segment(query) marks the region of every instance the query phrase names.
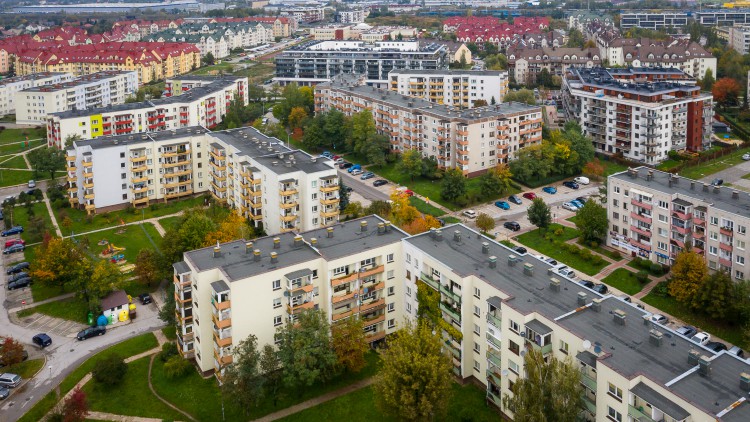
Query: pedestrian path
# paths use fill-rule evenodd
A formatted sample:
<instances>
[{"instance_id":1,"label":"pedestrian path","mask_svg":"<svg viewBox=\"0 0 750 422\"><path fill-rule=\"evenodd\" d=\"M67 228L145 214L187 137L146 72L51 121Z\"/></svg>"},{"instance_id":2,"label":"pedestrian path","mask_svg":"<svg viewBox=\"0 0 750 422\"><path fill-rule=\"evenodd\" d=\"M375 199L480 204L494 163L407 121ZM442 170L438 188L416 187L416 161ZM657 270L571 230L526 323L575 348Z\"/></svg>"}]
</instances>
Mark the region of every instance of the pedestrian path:
<instances>
[{"instance_id":1,"label":"pedestrian path","mask_svg":"<svg viewBox=\"0 0 750 422\"><path fill-rule=\"evenodd\" d=\"M120 422L162 422L164 419L154 418L138 417L132 416L118 415L109 413L99 412L90 411L87 416L87 420L115 421Z\"/></svg>"},{"instance_id":2,"label":"pedestrian path","mask_svg":"<svg viewBox=\"0 0 750 422\"><path fill-rule=\"evenodd\" d=\"M165 233L165 230L158 222L159 219L178 216L182 215L185 211L179 211L179 212L162 216L149 218L144 220L130 222L114 226L111 226L103 228L95 229L87 232L75 233L71 236L61 236L67 238L72 237L76 237L109 230L121 227L126 226L136 225L144 223L152 223L157 229L162 237ZM161 228L161 231L158 229Z\"/></svg>"}]
</instances>

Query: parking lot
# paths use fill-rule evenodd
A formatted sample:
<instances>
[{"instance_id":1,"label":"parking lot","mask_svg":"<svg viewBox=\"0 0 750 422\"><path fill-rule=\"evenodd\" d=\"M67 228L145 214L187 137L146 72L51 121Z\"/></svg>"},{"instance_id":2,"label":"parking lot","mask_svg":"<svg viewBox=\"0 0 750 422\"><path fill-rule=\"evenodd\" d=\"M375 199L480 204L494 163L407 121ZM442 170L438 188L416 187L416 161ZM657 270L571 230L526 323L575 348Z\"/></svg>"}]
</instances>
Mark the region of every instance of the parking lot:
<instances>
[{"instance_id":1,"label":"parking lot","mask_svg":"<svg viewBox=\"0 0 750 422\"><path fill-rule=\"evenodd\" d=\"M54 334L63 337L73 338L80 331L88 327L88 325L58 318L54 318L46 315L36 313L28 317L22 318L16 321L17 325L27 329L36 331L41 333Z\"/></svg>"},{"instance_id":2,"label":"parking lot","mask_svg":"<svg viewBox=\"0 0 750 422\"><path fill-rule=\"evenodd\" d=\"M13 290L7 290L7 289L7 281L10 276L3 271L1 275L3 282L3 288L8 291L6 293L5 308L11 308L25 303L29 303L33 302L30 286ZM17 253L3 254L2 257L3 268L8 268L15 264L25 260L25 256L24 252L15 252ZM20 239L20 235L11 235L13 236L0 237L0 242L4 249L5 243L13 239Z\"/></svg>"}]
</instances>

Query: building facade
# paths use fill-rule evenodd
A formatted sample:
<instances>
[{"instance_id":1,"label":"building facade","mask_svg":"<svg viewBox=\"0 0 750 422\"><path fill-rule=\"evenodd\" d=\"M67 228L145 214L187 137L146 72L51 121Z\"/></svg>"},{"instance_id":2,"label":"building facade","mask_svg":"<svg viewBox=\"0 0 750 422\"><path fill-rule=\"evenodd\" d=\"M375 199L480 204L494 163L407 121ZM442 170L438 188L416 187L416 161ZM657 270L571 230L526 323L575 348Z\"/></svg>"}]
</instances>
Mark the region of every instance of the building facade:
<instances>
[{"instance_id":1,"label":"building facade","mask_svg":"<svg viewBox=\"0 0 750 422\"><path fill-rule=\"evenodd\" d=\"M16 94L20 91L31 88L44 85L61 83L73 80L73 75L64 73L43 72L41 73L11 77L0 80L0 115L12 114L16 113Z\"/></svg>"},{"instance_id":2,"label":"building facade","mask_svg":"<svg viewBox=\"0 0 750 422\"><path fill-rule=\"evenodd\" d=\"M718 9L716 10L704 10L693 13L695 21L702 25L715 27L720 26L746 25L750 24L750 10L746 9Z\"/></svg>"},{"instance_id":3,"label":"building facade","mask_svg":"<svg viewBox=\"0 0 750 422\"><path fill-rule=\"evenodd\" d=\"M517 103L503 103L470 109L460 109L452 106L435 104L418 98L409 97L390 90L382 90L350 82L347 78L338 78L332 82L316 85L315 100L316 113L336 109L349 116L368 109L373 115L378 132L389 137L392 151L399 152L413 149L421 151L424 156L433 157L440 168L456 168L468 176L478 175L509 161L513 158L519 149L542 143L542 112L541 107ZM468 87L469 82L461 82L462 87Z\"/></svg>"},{"instance_id":4,"label":"building facade","mask_svg":"<svg viewBox=\"0 0 750 422\"><path fill-rule=\"evenodd\" d=\"M389 72L395 69L430 70L446 69L448 65L448 49L444 46L433 43L425 44L415 41L383 41L370 44L359 41L321 41L302 44L289 48L275 57L276 73L274 80L282 84L295 83L303 85L310 85L327 81L340 74L354 74L363 75L372 83L387 84Z\"/></svg>"},{"instance_id":5,"label":"building facade","mask_svg":"<svg viewBox=\"0 0 750 422\"><path fill-rule=\"evenodd\" d=\"M710 146L711 124L713 117L713 96L709 93L702 93L693 79L676 69L629 68L625 69L583 68L571 68L563 81L562 93L564 110L567 118L578 122L586 135L591 137L597 151L612 154L620 153L631 160L653 165L667 159L670 150L702 151Z\"/></svg>"},{"instance_id":6,"label":"building facade","mask_svg":"<svg viewBox=\"0 0 750 422\"><path fill-rule=\"evenodd\" d=\"M750 26L737 26L728 28L729 33L728 36L728 42L731 47L735 50L741 54L747 54L750 50Z\"/></svg>"},{"instance_id":7,"label":"building facade","mask_svg":"<svg viewBox=\"0 0 750 422\"><path fill-rule=\"evenodd\" d=\"M664 265L672 265L678 253L687 248L703 256L710 269L724 271L736 280L750 279L750 272L746 264L750 263L750 253L747 248L750 219L744 211L750 202L747 194L725 186L716 186L643 167L609 176L607 207L610 224L608 243L618 249Z\"/></svg>"},{"instance_id":8,"label":"building facade","mask_svg":"<svg viewBox=\"0 0 750 422\"><path fill-rule=\"evenodd\" d=\"M450 105L461 108L470 108L475 107L476 102L481 100L486 105L500 103L508 91L508 71L437 70L432 71L393 70L389 73L390 89L401 94L424 99L434 103Z\"/></svg>"},{"instance_id":9,"label":"building facade","mask_svg":"<svg viewBox=\"0 0 750 422\"><path fill-rule=\"evenodd\" d=\"M337 223L339 213L339 190L338 177L331 160L314 158L301 151L289 149L277 139L266 136L253 128L246 128L215 132L210 132L198 126L139 135L105 136L90 140L76 141L67 150L67 176L70 205L85 209L91 213L101 209L128 205L139 206L210 191L216 200L227 205L265 231L272 233L311 229Z\"/></svg>"},{"instance_id":10,"label":"building facade","mask_svg":"<svg viewBox=\"0 0 750 422\"><path fill-rule=\"evenodd\" d=\"M336 12L336 16L335 18L337 22L344 23L355 24L364 22L366 17L369 15L369 9L365 8L355 8L353 9L340 10Z\"/></svg>"},{"instance_id":11,"label":"building facade","mask_svg":"<svg viewBox=\"0 0 750 422\"><path fill-rule=\"evenodd\" d=\"M182 261L175 264L176 311L178 323L178 349L183 356L193 358L202 372L212 372L221 380L224 367L232 361L232 349L251 334L257 336L259 345L276 344L276 328L296 321L299 314L306 309L322 309L333 324L358 315L363 320L368 342L376 342L395 331L404 319L404 307L401 301L404 275L401 242L406 234L377 216L370 216L329 227L259 238L252 241L236 241L214 247L186 252Z\"/></svg>"},{"instance_id":12,"label":"building facade","mask_svg":"<svg viewBox=\"0 0 750 422\"><path fill-rule=\"evenodd\" d=\"M658 30L676 27L680 28L686 26L689 20L688 13L682 12L662 12L658 13L642 12L637 12L633 13L621 13L620 29L624 30L632 28L640 28Z\"/></svg>"},{"instance_id":13,"label":"building facade","mask_svg":"<svg viewBox=\"0 0 750 422\"><path fill-rule=\"evenodd\" d=\"M51 114L46 120L48 145L62 148L68 138L76 135L82 139L87 139L110 135L134 134L148 132L152 132L196 126L212 128L221 123L231 101L238 95L246 106L248 102L248 77L232 77L216 78L212 81L185 91L180 95L170 95L148 101L109 106L102 108L83 110L71 110L64 112ZM167 83L171 88L181 84L181 80L172 80ZM195 77L191 76L186 79L187 84L194 81Z\"/></svg>"},{"instance_id":14,"label":"building facade","mask_svg":"<svg viewBox=\"0 0 750 422\"><path fill-rule=\"evenodd\" d=\"M137 71L106 71L79 77L71 81L32 87L16 93L16 124L44 124L50 114L73 110L86 110L114 105L124 104L127 98L135 95L139 85Z\"/></svg>"},{"instance_id":15,"label":"building facade","mask_svg":"<svg viewBox=\"0 0 750 422\"><path fill-rule=\"evenodd\" d=\"M531 47L510 47L507 54L509 73L518 84L535 84L540 73L545 68L550 75L562 77L569 67L582 67L591 68L603 64L598 49L594 48L566 48L544 47L537 48Z\"/></svg>"}]
</instances>

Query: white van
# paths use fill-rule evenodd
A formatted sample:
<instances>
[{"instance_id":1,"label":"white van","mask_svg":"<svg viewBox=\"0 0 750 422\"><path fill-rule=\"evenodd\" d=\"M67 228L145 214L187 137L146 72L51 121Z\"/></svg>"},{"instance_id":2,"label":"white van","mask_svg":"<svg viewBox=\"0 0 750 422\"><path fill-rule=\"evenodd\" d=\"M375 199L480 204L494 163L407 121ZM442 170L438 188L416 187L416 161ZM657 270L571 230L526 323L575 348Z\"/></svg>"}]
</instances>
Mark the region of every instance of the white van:
<instances>
[{"instance_id":1,"label":"white van","mask_svg":"<svg viewBox=\"0 0 750 422\"><path fill-rule=\"evenodd\" d=\"M588 185L590 182L590 181L587 177L581 176L577 177L574 180L576 183L584 185Z\"/></svg>"}]
</instances>

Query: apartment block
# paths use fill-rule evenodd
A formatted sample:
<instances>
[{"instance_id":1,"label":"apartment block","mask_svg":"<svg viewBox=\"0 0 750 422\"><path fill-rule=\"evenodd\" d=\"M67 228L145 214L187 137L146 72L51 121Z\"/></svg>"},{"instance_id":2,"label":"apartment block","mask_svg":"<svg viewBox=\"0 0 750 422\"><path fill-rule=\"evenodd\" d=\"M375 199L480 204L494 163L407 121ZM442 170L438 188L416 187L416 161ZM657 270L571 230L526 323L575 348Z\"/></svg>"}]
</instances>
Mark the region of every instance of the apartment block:
<instances>
[{"instance_id":1,"label":"apartment block","mask_svg":"<svg viewBox=\"0 0 750 422\"><path fill-rule=\"evenodd\" d=\"M717 9L715 10L703 10L693 13L695 21L702 25L715 27L718 26L722 26L745 25L750 24L750 9Z\"/></svg>"},{"instance_id":2,"label":"apartment block","mask_svg":"<svg viewBox=\"0 0 750 422\"><path fill-rule=\"evenodd\" d=\"M406 70L394 70L389 73L390 89L404 95L421 98L435 103L451 105L455 107L468 108L475 107L475 103L480 100L484 101L487 105L501 102L508 91L508 71L435 70L431 71Z\"/></svg>"},{"instance_id":3,"label":"apartment block","mask_svg":"<svg viewBox=\"0 0 750 422\"><path fill-rule=\"evenodd\" d=\"M176 96L169 96L137 103L131 103L87 110L72 110L52 114L46 119L48 145L60 148L70 136L77 135L82 139L96 138L100 136L130 134L160 131L195 126L213 128L221 122L231 101L238 95L248 105L247 77L232 77L215 78L212 82L195 87ZM181 80L167 82L172 87L179 85ZM192 76L185 79L189 83L195 80Z\"/></svg>"},{"instance_id":4,"label":"apartment block","mask_svg":"<svg viewBox=\"0 0 750 422\"><path fill-rule=\"evenodd\" d=\"M633 68L617 69L591 68L571 68L563 80L563 105L566 117L579 122L585 134L591 137L596 150L610 154L620 153L628 159L648 164L656 164L668 158L668 151L675 150L702 151L710 146L711 124L713 113L713 99L711 93L702 93L696 81L677 69Z\"/></svg>"},{"instance_id":5,"label":"apartment block","mask_svg":"<svg viewBox=\"0 0 750 422\"><path fill-rule=\"evenodd\" d=\"M658 13L642 12L637 12L633 13L621 13L620 29L624 30L632 28L642 28L646 29L659 30L676 27L680 28L686 26L690 18L686 12L662 12Z\"/></svg>"},{"instance_id":6,"label":"apartment block","mask_svg":"<svg viewBox=\"0 0 750 422\"><path fill-rule=\"evenodd\" d=\"M365 18L369 15L369 9L365 8L356 8L352 9L341 10L337 11L335 18L337 22L344 23L351 23L356 24L365 22Z\"/></svg>"},{"instance_id":7,"label":"apartment block","mask_svg":"<svg viewBox=\"0 0 750 422\"><path fill-rule=\"evenodd\" d=\"M226 204L267 232L276 233L297 230L308 230L337 223L339 213L339 190L338 177L331 160L314 158L303 152L287 148L278 139L269 137L252 128L246 128L215 132L210 132L201 127L195 126L153 133L136 135L104 136L89 140L76 141L67 150L67 169L68 195L72 206L86 209L89 213L128 205L139 206L205 192L210 192L218 202Z\"/></svg>"},{"instance_id":8,"label":"apartment block","mask_svg":"<svg viewBox=\"0 0 750 422\"><path fill-rule=\"evenodd\" d=\"M448 51L445 46L435 43L424 44L417 41L383 41L370 44L360 41L315 41L301 44L285 50L275 57L276 73L274 80L282 84L295 83L302 85L311 85L327 81L340 74L351 74L364 75L370 83L387 85L389 72L395 69L430 70L446 69L448 65Z\"/></svg>"},{"instance_id":9,"label":"apartment block","mask_svg":"<svg viewBox=\"0 0 750 422\"><path fill-rule=\"evenodd\" d=\"M382 90L362 85L350 78L336 78L333 82L316 85L315 93L316 112L337 109L349 116L364 110L371 110L378 132L389 137L392 151L398 152L413 149L421 151L424 156L434 157L441 168L457 168L468 176L478 175L512 159L520 148L542 143L542 112L541 107L517 103L501 103L467 110L446 105L434 104L422 99L409 97L390 90ZM468 89L469 82L464 80L461 84L462 89Z\"/></svg>"},{"instance_id":10,"label":"apartment block","mask_svg":"<svg viewBox=\"0 0 750 422\"><path fill-rule=\"evenodd\" d=\"M139 85L137 71L105 71L79 77L71 81L32 87L16 93L16 124L45 124L48 115L71 110L85 110L115 105L124 104L127 98L135 95Z\"/></svg>"},{"instance_id":11,"label":"apartment block","mask_svg":"<svg viewBox=\"0 0 750 422\"><path fill-rule=\"evenodd\" d=\"M195 45L203 57L210 52L216 59L227 57L233 49L251 47L274 41L274 30L270 24L246 22L207 23L184 24L177 28L159 32L143 37L144 41L155 43L172 42L189 43Z\"/></svg>"},{"instance_id":12,"label":"apartment block","mask_svg":"<svg viewBox=\"0 0 750 422\"><path fill-rule=\"evenodd\" d=\"M583 67L590 68L600 66L602 62L598 48L535 47L513 46L508 48L507 54L508 62L508 71L518 84L535 84L540 73L545 69L550 75L562 77L570 67Z\"/></svg>"},{"instance_id":13,"label":"apartment block","mask_svg":"<svg viewBox=\"0 0 750 422\"><path fill-rule=\"evenodd\" d=\"M747 54L750 50L750 26L736 26L728 28L728 42L731 47L741 54Z\"/></svg>"},{"instance_id":14,"label":"apartment block","mask_svg":"<svg viewBox=\"0 0 750 422\"><path fill-rule=\"evenodd\" d=\"M20 91L38 86L49 84L55 84L69 81L73 79L73 75L65 73L42 72L28 75L17 76L0 80L0 115L12 114L16 113L16 94Z\"/></svg>"},{"instance_id":15,"label":"apartment block","mask_svg":"<svg viewBox=\"0 0 750 422\"><path fill-rule=\"evenodd\" d=\"M750 204L750 198L747 193L737 191L727 187L711 186L705 183L646 168L641 167L610 176L607 208L611 223L608 241L612 246L660 264L671 265L679 252L688 247L704 257L710 269L725 271L737 280L750 279L750 270L746 269L746 263L750 265L750 254L745 243L750 241L747 232L750 220L745 210Z\"/></svg>"},{"instance_id":16,"label":"apartment block","mask_svg":"<svg viewBox=\"0 0 750 422\"><path fill-rule=\"evenodd\" d=\"M399 327L405 316L402 298L405 294L416 295L416 291L403 292L404 269L401 240L407 235L376 215L341 223L332 227L259 238L251 241L236 241L184 253L184 261L174 263L175 308L178 324L178 350L184 357L194 359L202 373L212 372L221 380L224 367L233 362L232 349L251 334L256 336L260 345L276 343L276 328L295 322L301 312L310 309L322 309L332 324L358 315L363 321L368 343L380 341Z\"/></svg>"}]
</instances>

